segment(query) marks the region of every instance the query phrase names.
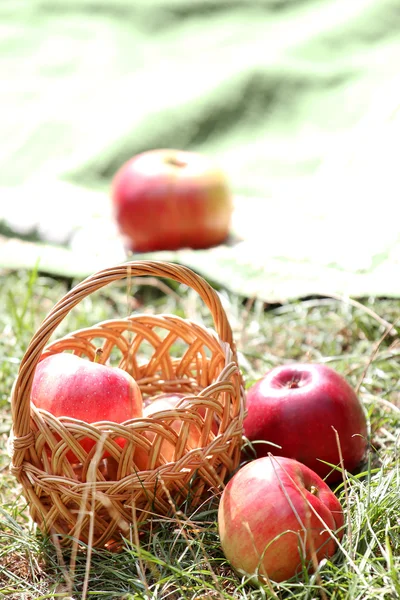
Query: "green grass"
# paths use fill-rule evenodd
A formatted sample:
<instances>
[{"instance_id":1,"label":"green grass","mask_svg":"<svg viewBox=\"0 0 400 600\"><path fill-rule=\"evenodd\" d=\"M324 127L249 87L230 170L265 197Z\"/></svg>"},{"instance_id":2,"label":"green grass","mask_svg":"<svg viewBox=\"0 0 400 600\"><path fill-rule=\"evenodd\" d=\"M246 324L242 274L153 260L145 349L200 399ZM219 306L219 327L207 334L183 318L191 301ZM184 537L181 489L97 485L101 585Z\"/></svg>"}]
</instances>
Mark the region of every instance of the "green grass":
<instances>
[{"instance_id":1,"label":"green grass","mask_svg":"<svg viewBox=\"0 0 400 600\"><path fill-rule=\"evenodd\" d=\"M317 598L344 599L400 599L400 521L399 516L400 464L397 452L400 431L399 340L396 325L400 307L400 301L371 298L361 303L332 299L312 299L269 308L258 301L247 303L221 292L240 352L240 363L248 385L272 366L292 361L324 362L341 372L359 392L369 418L371 435L368 459L360 474L348 477L346 491L342 483L336 490L344 508L349 523L337 555L319 564L318 572L277 585L257 586L237 576L229 567L220 548L216 523L218 498L213 498L193 512L177 512L174 518L163 521L153 533L145 535L140 548L135 545L135 531L124 541L124 550L118 554L92 549L89 565L85 553L77 554L75 568L71 568L71 551L60 553L38 532L30 521L20 487L9 473L6 445L11 422L9 396L24 350L44 316L67 289L66 283L36 273L20 272L0 274L0 444L0 598L28 600L44 598L137 599L219 598L234 599L293 598L304 600ZM68 316L57 331L57 335L110 318L143 310L188 315L211 325L207 311L191 291L182 286L166 288L153 281L149 287L135 281L129 294L125 283L116 284L88 298Z\"/></svg>"}]
</instances>

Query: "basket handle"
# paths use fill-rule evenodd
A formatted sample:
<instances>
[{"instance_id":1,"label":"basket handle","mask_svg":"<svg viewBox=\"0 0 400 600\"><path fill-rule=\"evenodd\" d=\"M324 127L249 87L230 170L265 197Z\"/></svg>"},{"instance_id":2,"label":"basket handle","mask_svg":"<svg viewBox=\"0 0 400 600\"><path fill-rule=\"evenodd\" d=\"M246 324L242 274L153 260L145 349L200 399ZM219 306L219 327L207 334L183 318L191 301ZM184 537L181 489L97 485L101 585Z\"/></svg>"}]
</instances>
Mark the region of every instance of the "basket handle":
<instances>
[{"instance_id":1,"label":"basket handle","mask_svg":"<svg viewBox=\"0 0 400 600\"><path fill-rule=\"evenodd\" d=\"M74 287L58 302L54 306L32 338L21 362L17 378L14 385L11 401L14 434L15 438L22 438L31 435L30 424L30 392L36 367L43 351L52 334L71 309L87 296L108 284L124 278L143 276L156 276L164 278L168 278L187 285L196 291L209 309L212 315L216 330L221 340L228 343L232 350L234 360L236 360L236 350L230 325L217 293L204 279L185 266L161 261L139 261L126 262L120 265L102 270L90 276Z\"/></svg>"}]
</instances>

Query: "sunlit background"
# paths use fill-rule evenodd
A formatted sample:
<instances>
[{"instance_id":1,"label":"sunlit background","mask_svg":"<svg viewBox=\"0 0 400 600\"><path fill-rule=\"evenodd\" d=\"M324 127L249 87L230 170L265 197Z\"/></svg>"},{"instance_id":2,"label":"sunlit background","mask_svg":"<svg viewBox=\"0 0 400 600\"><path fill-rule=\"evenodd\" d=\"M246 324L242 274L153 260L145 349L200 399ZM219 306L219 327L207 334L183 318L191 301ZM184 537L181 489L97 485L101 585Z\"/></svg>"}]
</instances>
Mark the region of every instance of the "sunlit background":
<instances>
[{"instance_id":1,"label":"sunlit background","mask_svg":"<svg viewBox=\"0 0 400 600\"><path fill-rule=\"evenodd\" d=\"M269 299L281 299L321 291L359 295L378 293L396 295L400 253L398 172L400 125L400 0L108 0L4 0L0 4L2 99L0 145L1 225L0 266L30 266L39 259L42 269L82 275L125 256L110 215L109 192L112 175L128 158L146 149L168 147L199 151L216 159L229 176L237 207L233 225L241 240L234 246L200 253L182 252L181 260L234 289L247 285L250 293ZM28 247L12 239L22 237L36 240ZM37 245L38 240L51 243L51 251Z\"/></svg>"}]
</instances>

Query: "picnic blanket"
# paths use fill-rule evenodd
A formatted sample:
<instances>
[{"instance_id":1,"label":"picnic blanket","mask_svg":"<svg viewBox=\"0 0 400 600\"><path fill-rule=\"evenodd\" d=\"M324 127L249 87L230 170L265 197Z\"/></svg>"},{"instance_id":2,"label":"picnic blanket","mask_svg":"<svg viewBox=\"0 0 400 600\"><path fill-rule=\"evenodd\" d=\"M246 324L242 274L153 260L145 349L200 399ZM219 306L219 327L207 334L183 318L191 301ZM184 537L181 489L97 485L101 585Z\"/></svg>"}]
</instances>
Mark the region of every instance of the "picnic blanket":
<instances>
[{"instance_id":1,"label":"picnic blanket","mask_svg":"<svg viewBox=\"0 0 400 600\"><path fill-rule=\"evenodd\" d=\"M215 158L228 175L235 197L234 227L238 243L200 252L161 253L156 256L180 261L234 291L274 301L316 294L399 295L400 249L398 175L400 120L400 0L145 0L22 0L0 3L2 106L0 125L0 266L15 268L35 265L49 272L82 276L126 258L110 215L109 192L111 179L118 167L132 155L151 148L168 147L198 151Z\"/></svg>"}]
</instances>

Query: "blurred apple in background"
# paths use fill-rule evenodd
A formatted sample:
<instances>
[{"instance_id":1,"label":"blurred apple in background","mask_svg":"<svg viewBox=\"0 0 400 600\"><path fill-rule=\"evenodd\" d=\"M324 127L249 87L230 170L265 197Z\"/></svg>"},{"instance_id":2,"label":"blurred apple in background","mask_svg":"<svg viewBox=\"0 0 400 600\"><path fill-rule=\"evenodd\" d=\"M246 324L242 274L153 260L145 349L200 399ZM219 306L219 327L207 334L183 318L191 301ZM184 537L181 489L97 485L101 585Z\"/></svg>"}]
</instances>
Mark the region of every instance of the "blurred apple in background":
<instances>
[{"instance_id":1,"label":"blurred apple in background","mask_svg":"<svg viewBox=\"0 0 400 600\"><path fill-rule=\"evenodd\" d=\"M112 185L112 203L115 220L128 248L135 252L146 252L162 250L176 250L182 248L207 248L224 242L229 234L233 205L227 180L224 174L209 158L197 153L170 149L156 149L136 155L124 164L115 175Z\"/></svg>"},{"instance_id":2,"label":"blurred apple in background","mask_svg":"<svg viewBox=\"0 0 400 600\"><path fill-rule=\"evenodd\" d=\"M297 459L312 469L322 477L329 476L326 481L333 482L342 478L342 473L324 464L321 460L336 465L340 463L337 439L333 428L338 432L345 469L352 471L357 467L365 454L367 443L367 427L366 418L361 404L354 390L340 374L325 365L317 364L293 364L286 366L279 366L270 371L247 391L247 404L248 414L244 422L244 431L247 438L254 443L254 448L258 457L265 456L270 453ZM257 443L257 440L270 442L279 445L281 449L268 444Z\"/></svg>"}]
</instances>

